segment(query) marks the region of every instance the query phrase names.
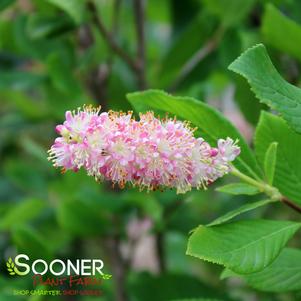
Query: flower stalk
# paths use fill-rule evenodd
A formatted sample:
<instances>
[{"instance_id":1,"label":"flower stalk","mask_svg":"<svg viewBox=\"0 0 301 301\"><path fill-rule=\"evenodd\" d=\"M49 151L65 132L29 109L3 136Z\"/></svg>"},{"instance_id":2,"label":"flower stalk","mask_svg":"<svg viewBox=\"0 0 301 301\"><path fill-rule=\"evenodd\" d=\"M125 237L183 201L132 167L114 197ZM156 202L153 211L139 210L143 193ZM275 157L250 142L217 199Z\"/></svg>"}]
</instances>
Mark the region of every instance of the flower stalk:
<instances>
[{"instance_id":1,"label":"flower stalk","mask_svg":"<svg viewBox=\"0 0 301 301\"><path fill-rule=\"evenodd\" d=\"M258 181L248 176L241 172L233 166L232 165L232 169L231 174L237 177L246 183L247 183L259 189L259 191L266 194L271 200L275 201L279 201L288 206L299 213L301 213L301 209L298 205L291 201L286 197L281 194L277 188L268 184L263 181Z\"/></svg>"}]
</instances>

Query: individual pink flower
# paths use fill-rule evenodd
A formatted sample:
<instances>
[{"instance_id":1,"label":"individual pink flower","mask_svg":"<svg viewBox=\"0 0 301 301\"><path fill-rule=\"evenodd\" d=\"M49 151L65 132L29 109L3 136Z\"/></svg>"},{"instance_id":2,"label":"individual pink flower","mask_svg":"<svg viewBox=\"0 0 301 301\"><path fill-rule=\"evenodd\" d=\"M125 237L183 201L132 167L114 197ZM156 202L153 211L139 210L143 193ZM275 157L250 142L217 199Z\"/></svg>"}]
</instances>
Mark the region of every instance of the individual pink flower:
<instances>
[{"instance_id":1,"label":"individual pink flower","mask_svg":"<svg viewBox=\"0 0 301 301\"><path fill-rule=\"evenodd\" d=\"M142 189L153 190L160 188L176 188L178 193L185 193L193 187L204 188L218 178L231 171L231 162L240 154L240 149L231 138L219 139L216 148L211 147L203 138L195 138L193 134L194 129L190 128L189 123L166 118L161 120L155 117L151 111L141 115L139 122L132 117L132 112L124 113L112 111L101 113L99 108L95 109L89 106L84 109L66 113L66 121L55 128L60 135L56 140L49 151L49 158L53 163L55 167L61 167L64 171L70 169L76 171L81 168L85 169L88 175L93 176L99 181L107 180L123 188L127 182Z\"/></svg>"}]
</instances>

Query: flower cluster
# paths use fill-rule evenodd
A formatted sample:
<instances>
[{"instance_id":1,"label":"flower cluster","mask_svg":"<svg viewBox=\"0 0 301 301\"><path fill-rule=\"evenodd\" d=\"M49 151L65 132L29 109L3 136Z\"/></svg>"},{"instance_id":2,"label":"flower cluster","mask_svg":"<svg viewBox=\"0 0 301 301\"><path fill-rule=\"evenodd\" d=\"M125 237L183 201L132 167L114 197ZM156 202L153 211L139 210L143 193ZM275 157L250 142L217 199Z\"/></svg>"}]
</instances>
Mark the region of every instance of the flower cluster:
<instances>
[{"instance_id":1,"label":"flower cluster","mask_svg":"<svg viewBox=\"0 0 301 301\"><path fill-rule=\"evenodd\" d=\"M53 163L55 167L62 167L64 171L68 169L76 171L81 168L85 169L90 176L94 176L98 180L109 180L123 188L127 182L142 189L153 190L163 187L176 188L178 193L188 192L192 187L203 188L231 170L230 162L234 160L240 153L240 149L232 139L218 139L216 148L212 147L202 138L195 138L193 134L194 130L190 127L188 123L167 118L160 120L151 112L140 114L140 121L134 119L131 112L125 113L109 111L100 113L100 109L95 109L91 107L83 107L85 109L66 113L66 121L55 128L60 135L56 140L49 151L49 158Z\"/></svg>"}]
</instances>

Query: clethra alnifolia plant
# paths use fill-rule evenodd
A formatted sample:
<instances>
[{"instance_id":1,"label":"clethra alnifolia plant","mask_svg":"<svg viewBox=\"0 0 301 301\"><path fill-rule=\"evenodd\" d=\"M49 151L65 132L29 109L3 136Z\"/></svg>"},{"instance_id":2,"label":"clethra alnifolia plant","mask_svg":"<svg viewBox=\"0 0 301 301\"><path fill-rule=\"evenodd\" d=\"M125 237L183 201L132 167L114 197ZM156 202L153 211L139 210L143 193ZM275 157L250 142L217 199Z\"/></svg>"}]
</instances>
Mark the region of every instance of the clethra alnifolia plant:
<instances>
[{"instance_id":1,"label":"clethra alnifolia plant","mask_svg":"<svg viewBox=\"0 0 301 301\"><path fill-rule=\"evenodd\" d=\"M301 227L301 222L282 220L256 219L241 219L243 214L274 203L281 203L301 214L301 181L299 151L301 147L300 90L284 81L276 71L263 45L258 45L249 49L230 65L230 69L246 77L257 97L273 109L272 113L263 111L257 126L254 141L254 150L249 146L236 128L219 112L205 103L188 97L176 97L159 90L150 90L128 94L127 98L137 111L147 108L173 114L186 121L179 121L175 118L156 118L153 112L141 113L139 120L134 119L131 112L100 112L100 108L89 106L73 111L66 111L66 121L56 127L59 136L49 150L49 158L55 167L62 168L63 173L67 170L77 171L82 168L98 181L108 181L122 188L129 184L140 189L149 191L167 188L176 189L177 193L187 193L193 188L203 189L216 180L230 173L240 181L217 188L221 192L236 195L245 195L244 204L205 225L202 224L190 232L186 254L225 267L220 278L239 277L255 289L268 292L287 292L301 289L301 267L297 263L301 262L301 251L295 248L286 248L286 244ZM195 137L195 129L190 126L189 122L199 127L202 137ZM257 195L259 199L255 201L246 198ZM182 210L179 205L176 210Z\"/></svg>"},{"instance_id":2,"label":"clethra alnifolia plant","mask_svg":"<svg viewBox=\"0 0 301 301\"><path fill-rule=\"evenodd\" d=\"M140 115L140 121L135 120L132 116L132 112L125 113L109 111L100 113L100 109L87 106L74 112L67 111L64 123L56 127L56 131L60 134L49 151L49 158L53 163L55 167L61 167L63 171L70 170L76 171L83 168L98 181L108 180L122 188L129 183L142 189L153 190L165 188L175 188L179 194L190 191L192 187L203 188L231 171L231 162L241 153L236 141L230 138L217 140L217 147L213 147L201 137L194 138L194 129L190 127L189 123L167 118L161 120L155 117L153 112L148 112Z\"/></svg>"}]
</instances>

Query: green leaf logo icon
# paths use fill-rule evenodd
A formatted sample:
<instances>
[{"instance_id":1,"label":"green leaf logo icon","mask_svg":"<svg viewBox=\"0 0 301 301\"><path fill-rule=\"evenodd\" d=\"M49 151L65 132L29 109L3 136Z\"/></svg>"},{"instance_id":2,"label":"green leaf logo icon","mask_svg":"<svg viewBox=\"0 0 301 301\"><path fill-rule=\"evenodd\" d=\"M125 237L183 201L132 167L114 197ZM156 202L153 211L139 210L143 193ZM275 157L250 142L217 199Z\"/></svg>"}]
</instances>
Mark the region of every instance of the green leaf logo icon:
<instances>
[{"instance_id":1,"label":"green leaf logo icon","mask_svg":"<svg viewBox=\"0 0 301 301\"><path fill-rule=\"evenodd\" d=\"M10 275L15 275L16 273L15 269L15 265L12 259L10 257L6 263L7 269Z\"/></svg>"},{"instance_id":2,"label":"green leaf logo icon","mask_svg":"<svg viewBox=\"0 0 301 301\"><path fill-rule=\"evenodd\" d=\"M8 271L10 275L17 275L22 276L28 274L25 272L20 272L17 268L13 260L11 259L13 258L9 258L7 262L6 261L7 271Z\"/></svg>"},{"instance_id":3,"label":"green leaf logo icon","mask_svg":"<svg viewBox=\"0 0 301 301\"><path fill-rule=\"evenodd\" d=\"M111 278L113 276L110 274L103 274L102 277L104 280L107 280Z\"/></svg>"}]
</instances>

